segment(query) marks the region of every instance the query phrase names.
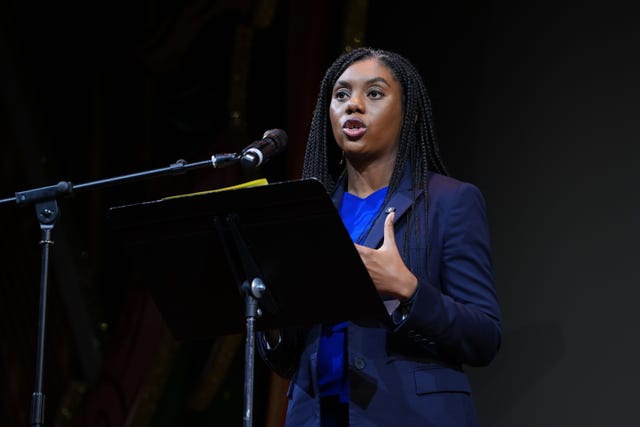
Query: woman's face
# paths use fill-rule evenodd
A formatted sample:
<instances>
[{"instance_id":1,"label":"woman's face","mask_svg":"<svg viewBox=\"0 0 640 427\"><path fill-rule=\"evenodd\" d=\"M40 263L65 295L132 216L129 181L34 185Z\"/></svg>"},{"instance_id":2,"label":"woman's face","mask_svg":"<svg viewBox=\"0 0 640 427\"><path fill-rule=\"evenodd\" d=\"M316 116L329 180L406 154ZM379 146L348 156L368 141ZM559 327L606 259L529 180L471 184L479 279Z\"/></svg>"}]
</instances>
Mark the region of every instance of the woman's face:
<instances>
[{"instance_id":1,"label":"woman's face","mask_svg":"<svg viewBox=\"0 0 640 427\"><path fill-rule=\"evenodd\" d=\"M402 89L388 68L375 58L368 58L354 63L346 69L336 82L333 89L329 113L334 137L338 145L344 152L348 160L355 161L389 160L395 158L402 122Z\"/></svg>"}]
</instances>

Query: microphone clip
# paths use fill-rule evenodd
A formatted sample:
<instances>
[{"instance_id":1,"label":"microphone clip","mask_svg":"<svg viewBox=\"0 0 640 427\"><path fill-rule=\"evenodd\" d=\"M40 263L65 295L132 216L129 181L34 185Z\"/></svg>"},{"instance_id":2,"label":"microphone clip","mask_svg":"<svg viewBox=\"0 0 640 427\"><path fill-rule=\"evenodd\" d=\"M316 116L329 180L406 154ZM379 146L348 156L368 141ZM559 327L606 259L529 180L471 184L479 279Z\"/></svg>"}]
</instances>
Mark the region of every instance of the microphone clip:
<instances>
[{"instance_id":1,"label":"microphone clip","mask_svg":"<svg viewBox=\"0 0 640 427\"><path fill-rule=\"evenodd\" d=\"M237 164L240 160L241 156L236 153L224 153L220 154L215 154L211 156L212 164L214 168L221 168Z\"/></svg>"}]
</instances>

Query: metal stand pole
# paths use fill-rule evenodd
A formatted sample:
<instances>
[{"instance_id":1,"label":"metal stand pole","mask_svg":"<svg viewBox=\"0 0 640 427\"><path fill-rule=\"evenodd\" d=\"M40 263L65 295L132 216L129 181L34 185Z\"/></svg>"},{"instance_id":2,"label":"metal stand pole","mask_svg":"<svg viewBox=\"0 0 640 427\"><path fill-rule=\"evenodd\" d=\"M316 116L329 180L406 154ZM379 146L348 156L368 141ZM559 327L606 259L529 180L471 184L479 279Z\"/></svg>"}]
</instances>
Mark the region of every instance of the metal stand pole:
<instances>
[{"instance_id":1,"label":"metal stand pole","mask_svg":"<svg viewBox=\"0 0 640 427\"><path fill-rule=\"evenodd\" d=\"M246 328L245 349L244 396L244 406L243 427L252 427L253 413L254 373L255 349L255 319L261 315L261 310L258 306L258 299L262 297L266 289L263 281L259 278L255 278L250 282L244 281L242 285L242 289L245 294L246 300Z\"/></svg>"},{"instance_id":2,"label":"metal stand pole","mask_svg":"<svg viewBox=\"0 0 640 427\"><path fill-rule=\"evenodd\" d=\"M30 418L30 426L42 426L44 422L45 396L43 389L43 376L44 354L46 330L46 315L48 284L49 256L50 248L53 244L51 233L54 227L55 221L58 215L58 207L55 199L41 202L36 204L36 213L40 223L40 227L42 231L40 244L42 245L41 266L41 283L39 307L38 314L39 318L38 323L37 348L36 359L35 384L34 393L32 394Z\"/></svg>"}]
</instances>

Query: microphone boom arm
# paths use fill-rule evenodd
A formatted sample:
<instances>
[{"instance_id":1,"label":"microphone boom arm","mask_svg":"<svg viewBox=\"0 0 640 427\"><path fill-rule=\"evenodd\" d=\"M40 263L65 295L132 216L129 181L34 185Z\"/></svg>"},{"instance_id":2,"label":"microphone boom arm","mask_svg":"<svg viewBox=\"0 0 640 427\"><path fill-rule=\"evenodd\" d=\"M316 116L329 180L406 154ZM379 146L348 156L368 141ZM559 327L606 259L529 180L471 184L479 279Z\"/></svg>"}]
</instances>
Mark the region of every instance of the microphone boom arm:
<instances>
[{"instance_id":1,"label":"microphone boom arm","mask_svg":"<svg viewBox=\"0 0 640 427\"><path fill-rule=\"evenodd\" d=\"M217 168L224 167L237 163L240 160L238 154L224 154L220 155L213 155L211 160L206 160L193 163L189 163L181 159L174 163L166 167L128 174L74 185L68 181L61 181L57 184L14 193L17 195L11 198L0 199L0 205L14 201L19 205L55 199L59 196L90 189L111 186L121 183L146 179L153 177L171 174L174 175L182 174L192 170L210 166Z\"/></svg>"}]
</instances>

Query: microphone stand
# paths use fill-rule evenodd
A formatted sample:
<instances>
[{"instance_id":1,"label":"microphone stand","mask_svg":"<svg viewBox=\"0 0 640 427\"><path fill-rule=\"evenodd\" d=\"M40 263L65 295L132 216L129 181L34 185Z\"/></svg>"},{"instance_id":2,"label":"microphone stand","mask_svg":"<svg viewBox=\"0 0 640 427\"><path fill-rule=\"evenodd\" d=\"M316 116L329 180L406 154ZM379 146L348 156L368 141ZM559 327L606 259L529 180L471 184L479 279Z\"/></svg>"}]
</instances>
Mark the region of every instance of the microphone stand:
<instances>
[{"instance_id":1,"label":"microphone stand","mask_svg":"<svg viewBox=\"0 0 640 427\"><path fill-rule=\"evenodd\" d=\"M62 181L57 184L24 191L16 192L16 197L0 199L0 205L15 202L19 205L34 204L41 231L41 239L39 243L42 247L41 260L40 295L38 315L37 350L36 356L35 387L31 400L30 426L42 426L44 422L45 396L43 389L43 375L47 301L50 249L53 244L52 233L56 220L59 215L58 197L80 191L99 188L169 174L175 175L208 166L219 168L229 166L240 162L241 154L225 153L212 156L211 160L189 163L184 160L180 160L166 167L74 185L67 181Z\"/></svg>"},{"instance_id":2,"label":"microphone stand","mask_svg":"<svg viewBox=\"0 0 640 427\"><path fill-rule=\"evenodd\" d=\"M237 215L230 215L223 221L216 217L215 222L218 233L224 244L225 252L233 275L245 299L245 349L243 415L243 427L253 427L253 416L255 356L255 321L263 315L263 308L273 315L277 313L279 309L272 295L261 277L260 269L247 244L240 230L240 226ZM228 241L225 232L225 224L230 233L232 241ZM234 259L240 259L242 272L235 263Z\"/></svg>"}]
</instances>

